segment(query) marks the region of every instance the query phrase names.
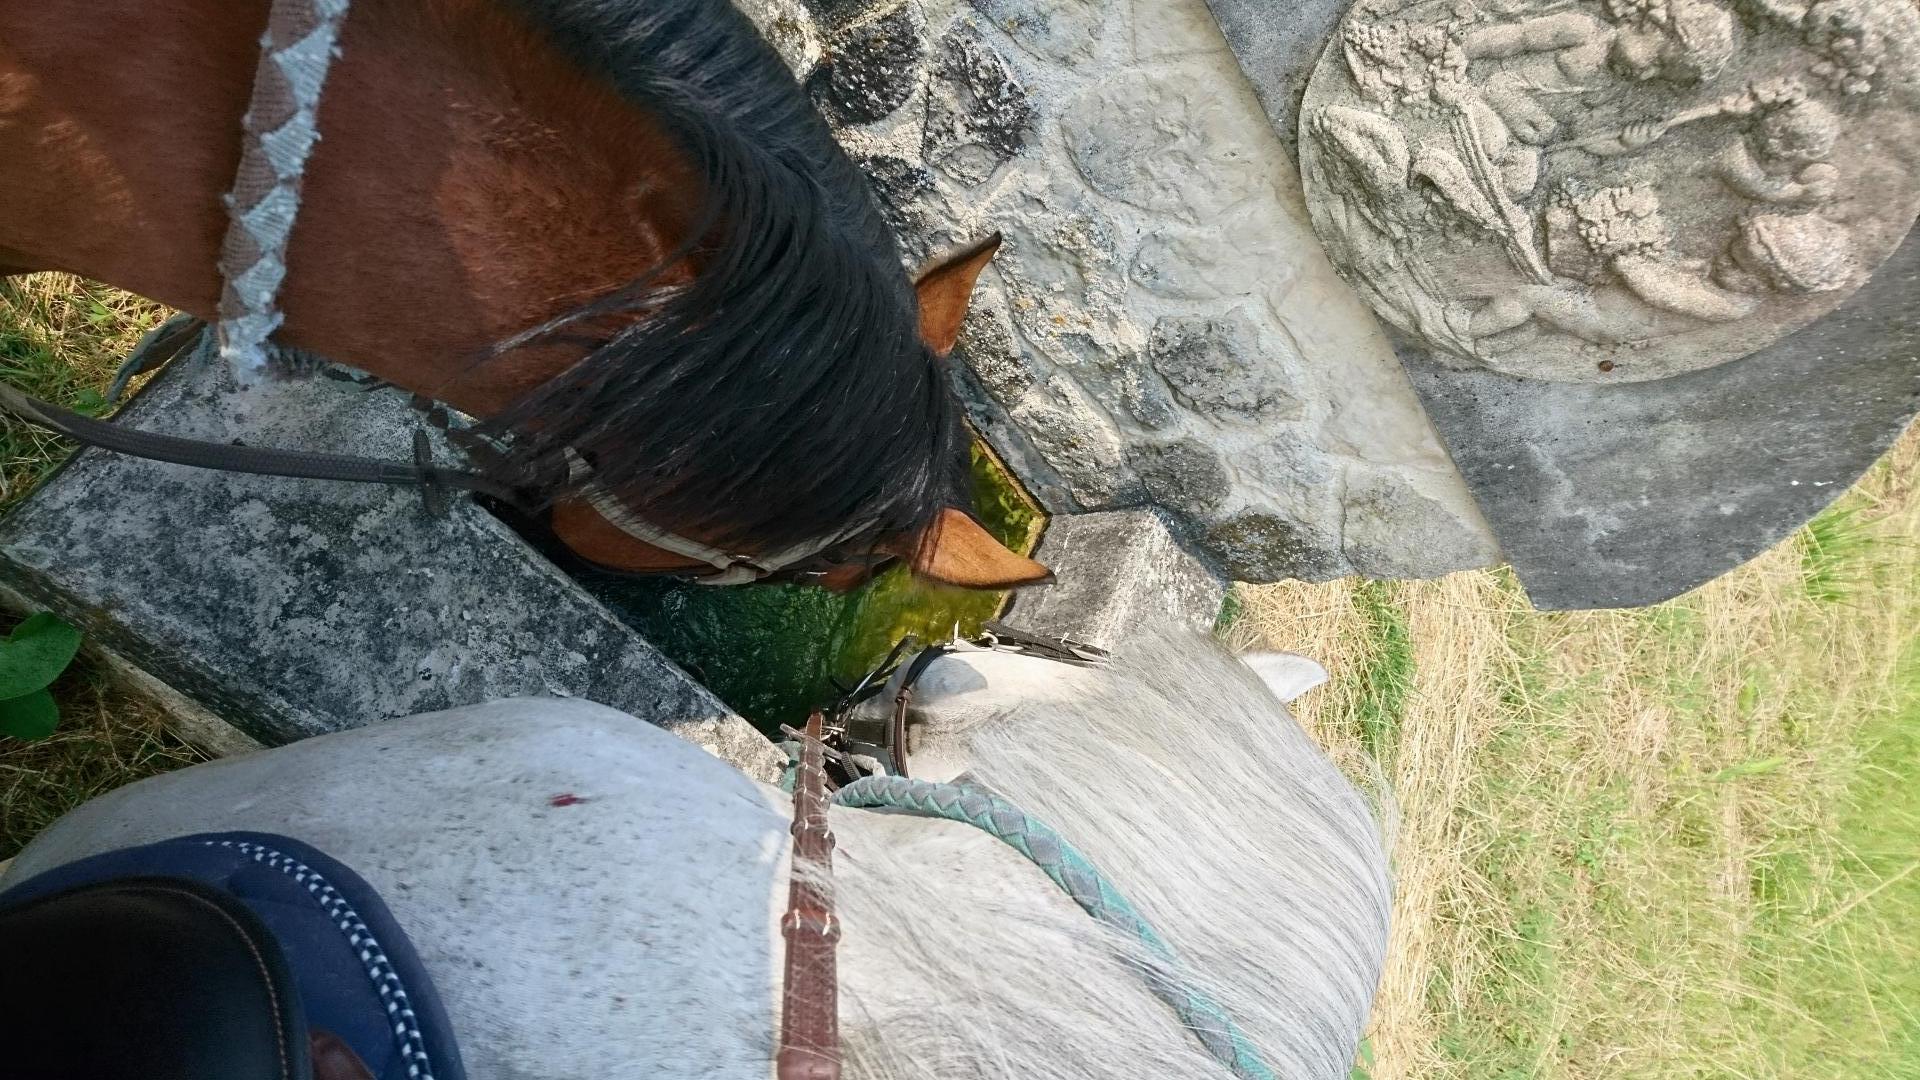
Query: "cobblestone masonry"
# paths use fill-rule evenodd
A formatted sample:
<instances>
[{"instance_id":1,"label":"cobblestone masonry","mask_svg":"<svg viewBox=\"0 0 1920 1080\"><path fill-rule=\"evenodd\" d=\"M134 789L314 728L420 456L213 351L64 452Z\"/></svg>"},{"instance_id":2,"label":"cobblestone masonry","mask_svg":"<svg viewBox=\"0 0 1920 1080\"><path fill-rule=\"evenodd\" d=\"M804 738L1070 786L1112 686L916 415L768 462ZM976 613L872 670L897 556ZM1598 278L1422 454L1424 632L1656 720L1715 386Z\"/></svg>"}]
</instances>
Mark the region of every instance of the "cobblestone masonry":
<instances>
[{"instance_id":1,"label":"cobblestone masonry","mask_svg":"<svg viewBox=\"0 0 1920 1080\"><path fill-rule=\"evenodd\" d=\"M962 344L975 420L1053 513L1158 505L1199 552L1237 579L1430 576L1499 561L1491 536L1428 422L1379 325L1328 264L1309 222L1297 172L1202 0L739 0L796 68L850 151L865 164L914 261L1000 229L1008 242L982 286Z\"/></svg>"}]
</instances>

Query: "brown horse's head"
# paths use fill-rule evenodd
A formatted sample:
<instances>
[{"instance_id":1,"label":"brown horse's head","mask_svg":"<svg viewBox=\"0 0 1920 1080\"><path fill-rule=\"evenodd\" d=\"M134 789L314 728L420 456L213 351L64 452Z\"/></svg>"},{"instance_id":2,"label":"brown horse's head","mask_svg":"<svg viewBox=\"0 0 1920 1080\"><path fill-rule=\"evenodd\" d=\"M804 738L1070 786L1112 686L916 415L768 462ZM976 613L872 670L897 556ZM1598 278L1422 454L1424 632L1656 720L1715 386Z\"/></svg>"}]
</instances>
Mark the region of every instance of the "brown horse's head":
<instances>
[{"instance_id":1,"label":"brown horse's head","mask_svg":"<svg viewBox=\"0 0 1920 1080\"><path fill-rule=\"evenodd\" d=\"M846 154L785 63L728 0L666 0L598 5L572 0L512 0L581 76L613 93L619 107L578 135L627 193L571 207L564 200L512 199L501 211L548 213L547 238L570 226L541 207L591 220L598 228L564 252L574 280L623 282L513 338L516 348L572 356L487 420L524 475L566 478L550 493L552 530L569 548L598 565L624 571L689 573L720 582L760 580L794 570L831 587L851 587L883 563L902 561L921 575L965 587L1000 588L1045 581L1046 569L998 544L970 515L972 437L948 365L976 280L998 247L997 237L940 262L915 282L902 272L899 245L864 174ZM645 234L652 260L624 278L591 252L604 240ZM527 164L579 174L578 146ZM501 214L476 207L463 218L496 221ZM517 145L494 139L495 154L513 154Z\"/></svg>"},{"instance_id":2,"label":"brown horse's head","mask_svg":"<svg viewBox=\"0 0 1920 1080\"><path fill-rule=\"evenodd\" d=\"M792 551L803 553L793 562L770 567L765 555L742 549L737 556L775 570L799 572L798 577L837 591L853 589L893 560L903 560L915 574L942 583L970 588L1003 589L1050 581L1051 574L1044 565L1009 550L959 505L940 505L927 520L907 527L850 530L845 536L825 536ZM625 572L710 574L721 568L688 546L713 547L700 540L687 546L649 534L654 527L606 499L574 497L560 500L551 508L550 529L572 552L599 567ZM986 240L936 262L920 275L915 285L918 339L936 369L946 361L957 343L976 282L1001 245L997 232Z\"/></svg>"},{"instance_id":3,"label":"brown horse's head","mask_svg":"<svg viewBox=\"0 0 1920 1080\"><path fill-rule=\"evenodd\" d=\"M968 514L970 433L946 361L993 243L978 245L911 282L875 196L784 63L729 0L384 0L353 5L318 117L323 136L308 167L281 294L281 342L347 363L478 417L501 448L498 480L544 498L557 536L586 559L618 569L758 579L770 563L810 571L810 580L847 588L890 560L951 584L997 588L1045 580L1045 569L997 544ZM218 194L234 183L237 131L253 85L267 0L178 0L148 4L49 0L0 12L0 268L62 267L210 317L221 295L216 264L227 222ZM130 55L102 42L142 41Z\"/></svg>"}]
</instances>

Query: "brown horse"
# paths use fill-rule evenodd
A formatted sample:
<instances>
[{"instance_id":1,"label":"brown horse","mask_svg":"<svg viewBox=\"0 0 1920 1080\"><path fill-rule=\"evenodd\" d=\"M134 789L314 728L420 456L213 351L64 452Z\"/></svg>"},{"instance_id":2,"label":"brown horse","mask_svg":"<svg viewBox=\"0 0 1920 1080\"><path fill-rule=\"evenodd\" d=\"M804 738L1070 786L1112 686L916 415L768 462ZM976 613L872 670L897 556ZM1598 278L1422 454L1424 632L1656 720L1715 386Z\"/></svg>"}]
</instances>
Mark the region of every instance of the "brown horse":
<instances>
[{"instance_id":1,"label":"brown horse","mask_svg":"<svg viewBox=\"0 0 1920 1080\"><path fill-rule=\"evenodd\" d=\"M644 573L706 570L704 563L643 543L593 507L608 503L678 535L747 555L825 545L813 579L838 588L863 581L876 554L948 583L997 588L1046 579L1046 569L1003 548L963 511L968 433L944 366L992 240L933 267L912 285L867 186L773 51L725 0L355 0L326 89L281 297L281 343L333 358L487 421L518 477L579 460L592 465L593 502L574 478L551 491L549 524L566 545L595 564ZM219 301L218 257L268 0L35 0L0 4L0 274L65 269L212 319Z\"/></svg>"}]
</instances>

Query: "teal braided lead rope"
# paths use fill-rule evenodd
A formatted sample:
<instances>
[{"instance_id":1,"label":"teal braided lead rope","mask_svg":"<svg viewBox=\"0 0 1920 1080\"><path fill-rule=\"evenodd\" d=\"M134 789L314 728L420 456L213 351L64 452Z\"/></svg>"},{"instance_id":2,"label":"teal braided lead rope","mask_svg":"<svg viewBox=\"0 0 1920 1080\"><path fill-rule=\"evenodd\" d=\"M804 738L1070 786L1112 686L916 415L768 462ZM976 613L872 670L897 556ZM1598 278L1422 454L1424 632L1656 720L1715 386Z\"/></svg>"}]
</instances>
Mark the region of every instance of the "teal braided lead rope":
<instances>
[{"instance_id":1,"label":"teal braided lead rope","mask_svg":"<svg viewBox=\"0 0 1920 1080\"><path fill-rule=\"evenodd\" d=\"M1001 798L979 788L886 776L867 776L837 791L833 803L847 807L899 809L973 825L1010 845L1035 864L1091 916L1138 939L1171 968L1178 964L1173 950L1087 858L1049 826ZM1244 1080L1277 1080L1255 1048L1223 1009L1207 995L1168 976L1151 970L1142 972L1154 993L1167 1003L1208 1052Z\"/></svg>"},{"instance_id":2,"label":"teal braided lead rope","mask_svg":"<svg viewBox=\"0 0 1920 1080\"><path fill-rule=\"evenodd\" d=\"M799 771L801 743L789 741L776 744L776 748L786 755L788 760L783 768L779 785L780 790L792 795Z\"/></svg>"}]
</instances>

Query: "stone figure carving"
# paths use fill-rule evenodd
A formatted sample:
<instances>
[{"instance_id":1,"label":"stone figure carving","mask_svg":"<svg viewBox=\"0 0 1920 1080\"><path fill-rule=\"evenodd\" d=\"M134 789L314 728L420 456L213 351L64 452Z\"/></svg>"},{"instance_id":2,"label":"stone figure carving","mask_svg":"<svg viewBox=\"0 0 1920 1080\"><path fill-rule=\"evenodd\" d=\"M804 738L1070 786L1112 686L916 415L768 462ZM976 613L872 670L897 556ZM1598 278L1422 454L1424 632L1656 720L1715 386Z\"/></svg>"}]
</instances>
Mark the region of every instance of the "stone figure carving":
<instances>
[{"instance_id":1,"label":"stone figure carving","mask_svg":"<svg viewBox=\"0 0 1920 1080\"><path fill-rule=\"evenodd\" d=\"M1451 361L1549 381L1628 382L1662 378L1735 360L1816 319L1857 288L1902 240L1920 208L1920 15L1911 3L1867 0L1659 0L1363 0L1348 11L1309 83L1301 118L1301 160L1312 219L1337 267L1384 318Z\"/></svg>"},{"instance_id":2,"label":"stone figure carving","mask_svg":"<svg viewBox=\"0 0 1920 1080\"><path fill-rule=\"evenodd\" d=\"M1759 300L1730 292L1707 280L1704 268L1674 255L1671 236L1656 195L1646 187L1610 187L1585 195L1570 181L1560 188L1548 213L1549 233L1558 251L1575 246L1577 253L1557 262L1570 276L1545 284L1521 284L1480 293L1469 285L1460 294L1483 304L1466 316L1470 336L1485 355L1503 356L1537 343L1541 335L1562 335L1600 348L1669 333L1683 333L1697 324L1733 321L1752 314Z\"/></svg>"}]
</instances>

